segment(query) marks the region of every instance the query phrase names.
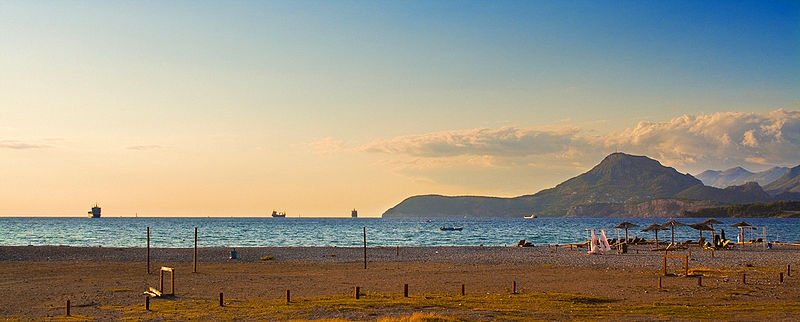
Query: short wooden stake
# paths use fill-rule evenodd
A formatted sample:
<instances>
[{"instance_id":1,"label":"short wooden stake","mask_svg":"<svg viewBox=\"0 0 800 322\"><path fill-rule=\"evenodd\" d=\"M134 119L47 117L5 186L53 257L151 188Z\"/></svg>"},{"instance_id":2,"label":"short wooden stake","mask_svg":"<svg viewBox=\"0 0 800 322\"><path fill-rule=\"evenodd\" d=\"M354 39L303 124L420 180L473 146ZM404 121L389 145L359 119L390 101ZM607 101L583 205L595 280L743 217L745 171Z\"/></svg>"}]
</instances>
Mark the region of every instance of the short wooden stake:
<instances>
[{"instance_id":1,"label":"short wooden stake","mask_svg":"<svg viewBox=\"0 0 800 322\"><path fill-rule=\"evenodd\" d=\"M658 276L658 289L661 289L662 287L662 277L660 276Z\"/></svg>"},{"instance_id":2,"label":"short wooden stake","mask_svg":"<svg viewBox=\"0 0 800 322\"><path fill-rule=\"evenodd\" d=\"M667 260L666 253L663 259L663 275L666 276L667 276Z\"/></svg>"},{"instance_id":3,"label":"short wooden stake","mask_svg":"<svg viewBox=\"0 0 800 322\"><path fill-rule=\"evenodd\" d=\"M71 305L70 300L67 300L66 303L66 316L70 316L71 314Z\"/></svg>"},{"instance_id":4,"label":"short wooden stake","mask_svg":"<svg viewBox=\"0 0 800 322\"><path fill-rule=\"evenodd\" d=\"M688 276L689 275L688 264L688 260L689 256L685 256L684 259L684 266L685 272L684 276Z\"/></svg>"},{"instance_id":5,"label":"short wooden stake","mask_svg":"<svg viewBox=\"0 0 800 322\"><path fill-rule=\"evenodd\" d=\"M793 276L791 274L791 265L789 264L787 264L787 276L789 277Z\"/></svg>"},{"instance_id":6,"label":"short wooden stake","mask_svg":"<svg viewBox=\"0 0 800 322\"><path fill-rule=\"evenodd\" d=\"M399 256L399 249L400 249L399 245L397 246L396 247L396 256Z\"/></svg>"},{"instance_id":7,"label":"short wooden stake","mask_svg":"<svg viewBox=\"0 0 800 322\"><path fill-rule=\"evenodd\" d=\"M715 258L715 252L713 248L711 251L711 257L714 258Z\"/></svg>"},{"instance_id":8,"label":"short wooden stake","mask_svg":"<svg viewBox=\"0 0 800 322\"><path fill-rule=\"evenodd\" d=\"M784 274L785 273L781 272L779 274L779 280L781 284L783 283L784 279Z\"/></svg>"},{"instance_id":9,"label":"short wooden stake","mask_svg":"<svg viewBox=\"0 0 800 322\"><path fill-rule=\"evenodd\" d=\"M461 284L461 295L464 296L465 294L465 284Z\"/></svg>"},{"instance_id":10,"label":"short wooden stake","mask_svg":"<svg viewBox=\"0 0 800 322\"><path fill-rule=\"evenodd\" d=\"M150 297L148 296L144 297L146 298L145 304L145 308L148 312L150 309Z\"/></svg>"},{"instance_id":11,"label":"short wooden stake","mask_svg":"<svg viewBox=\"0 0 800 322\"><path fill-rule=\"evenodd\" d=\"M409 294L408 289L408 284L404 284L404 297L407 297L405 298L409 297L408 292Z\"/></svg>"},{"instance_id":12,"label":"short wooden stake","mask_svg":"<svg viewBox=\"0 0 800 322\"><path fill-rule=\"evenodd\" d=\"M514 281L512 281L512 294L517 294L517 283L514 279Z\"/></svg>"},{"instance_id":13,"label":"short wooden stake","mask_svg":"<svg viewBox=\"0 0 800 322\"><path fill-rule=\"evenodd\" d=\"M354 289L354 295L355 299L360 299L360 287L358 286L357 285Z\"/></svg>"},{"instance_id":14,"label":"short wooden stake","mask_svg":"<svg viewBox=\"0 0 800 322\"><path fill-rule=\"evenodd\" d=\"M697 285L698 287L702 287L702 276L698 276Z\"/></svg>"},{"instance_id":15,"label":"short wooden stake","mask_svg":"<svg viewBox=\"0 0 800 322\"><path fill-rule=\"evenodd\" d=\"M743 273L742 276L742 284L745 285L746 285L746 273Z\"/></svg>"},{"instance_id":16,"label":"short wooden stake","mask_svg":"<svg viewBox=\"0 0 800 322\"><path fill-rule=\"evenodd\" d=\"M220 292L219 295L219 305L220 307L224 307L224 297L223 292Z\"/></svg>"},{"instance_id":17,"label":"short wooden stake","mask_svg":"<svg viewBox=\"0 0 800 322\"><path fill-rule=\"evenodd\" d=\"M290 290L287 289L286 292L286 303L289 304L291 303Z\"/></svg>"}]
</instances>

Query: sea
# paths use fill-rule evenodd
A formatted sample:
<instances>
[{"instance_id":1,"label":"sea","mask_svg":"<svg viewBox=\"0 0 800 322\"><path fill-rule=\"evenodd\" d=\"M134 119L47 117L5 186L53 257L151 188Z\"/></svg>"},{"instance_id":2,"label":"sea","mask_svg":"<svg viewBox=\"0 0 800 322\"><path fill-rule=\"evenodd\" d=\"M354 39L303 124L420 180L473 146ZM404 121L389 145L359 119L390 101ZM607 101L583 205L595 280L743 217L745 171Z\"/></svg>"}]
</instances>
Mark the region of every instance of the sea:
<instances>
[{"instance_id":1,"label":"sea","mask_svg":"<svg viewBox=\"0 0 800 322\"><path fill-rule=\"evenodd\" d=\"M636 236L651 239L655 235L640 230L653 223L666 223L670 218L538 218L534 219L512 218L454 218L440 219L336 218L167 218L160 217L136 218L102 218L0 217L0 246L53 245L101 247L146 247L146 231L149 226L151 233L151 247L168 248L186 248L194 246L194 229L198 228L198 243L200 247L233 247L256 246L260 247L323 246L352 247L362 245L365 229L368 247L421 246L502 246L515 245L523 239L536 245L574 243L588 240L592 228L599 234L603 228L608 238L622 238L624 230L612 228L624 220L640 225L628 230L629 238ZM747 239L764 238L773 241L800 242L800 218L717 218L724 223L713 226L718 232L724 228L727 239L736 240L738 230L732 224L744 220L757 228L747 230ZM700 232L688 227L675 227L675 241L698 240ZM682 222L687 224L701 222L705 218L678 218ZM441 226L464 227L462 231L441 231ZM669 240L671 231L659 231L659 240ZM705 237L709 239L709 232L704 232Z\"/></svg>"}]
</instances>

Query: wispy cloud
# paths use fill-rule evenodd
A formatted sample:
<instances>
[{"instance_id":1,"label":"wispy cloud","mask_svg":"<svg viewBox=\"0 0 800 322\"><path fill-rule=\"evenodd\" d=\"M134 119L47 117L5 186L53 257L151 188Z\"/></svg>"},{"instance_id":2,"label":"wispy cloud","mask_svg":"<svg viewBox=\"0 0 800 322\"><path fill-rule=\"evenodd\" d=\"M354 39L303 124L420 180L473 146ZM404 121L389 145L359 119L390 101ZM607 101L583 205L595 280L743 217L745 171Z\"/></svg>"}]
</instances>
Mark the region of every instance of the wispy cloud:
<instances>
[{"instance_id":1,"label":"wispy cloud","mask_svg":"<svg viewBox=\"0 0 800 322\"><path fill-rule=\"evenodd\" d=\"M514 157L557 152L571 145L579 132L578 128L571 127L547 129L540 129L509 127L504 127L495 129L487 128L437 132L427 134L404 136L383 140L378 140L364 146L361 150L369 152L397 153L420 157L484 156Z\"/></svg>"},{"instance_id":2,"label":"wispy cloud","mask_svg":"<svg viewBox=\"0 0 800 322\"><path fill-rule=\"evenodd\" d=\"M325 137L310 143L309 142L309 146L315 154L324 155L329 155L344 151L346 150L346 145L344 141L331 137Z\"/></svg>"},{"instance_id":3,"label":"wispy cloud","mask_svg":"<svg viewBox=\"0 0 800 322\"><path fill-rule=\"evenodd\" d=\"M0 140L0 148L6 149L21 150L38 149L42 149L51 148L52 146L41 144L31 143L14 140Z\"/></svg>"},{"instance_id":4,"label":"wispy cloud","mask_svg":"<svg viewBox=\"0 0 800 322\"><path fill-rule=\"evenodd\" d=\"M152 144L148 145L136 145L128 146L127 149L140 151L149 150L154 150L163 148L163 146L159 145Z\"/></svg>"}]
</instances>

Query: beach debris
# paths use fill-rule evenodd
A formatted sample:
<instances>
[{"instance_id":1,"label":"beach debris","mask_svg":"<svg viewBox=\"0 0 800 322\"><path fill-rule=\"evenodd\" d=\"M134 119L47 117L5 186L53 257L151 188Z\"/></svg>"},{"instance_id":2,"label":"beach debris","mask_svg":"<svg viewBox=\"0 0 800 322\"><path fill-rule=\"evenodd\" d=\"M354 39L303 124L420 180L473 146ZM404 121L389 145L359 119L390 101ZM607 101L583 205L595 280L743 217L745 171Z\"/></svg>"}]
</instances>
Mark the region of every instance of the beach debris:
<instances>
[{"instance_id":1,"label":"beach debris","mask_svg":"<svg viewBox=\"0 0 800 322\"><path fill-rule=\"evenodd\" d=\"M534 243L528 242L524 239L521 240L520 239L517 245L519 247L531 247L535 246L532 244Z\"/></svg>"},{"instance_id":2,"label":"beach debris","mask_svg":"<svg viewBox=\"0 0 800 322\"><path fill-rule=\"evenodd\" d=\"M230 255L229 260L236 260L238 257L238 253L235 248L230 251Z\"/></svg>"}]
</instances>

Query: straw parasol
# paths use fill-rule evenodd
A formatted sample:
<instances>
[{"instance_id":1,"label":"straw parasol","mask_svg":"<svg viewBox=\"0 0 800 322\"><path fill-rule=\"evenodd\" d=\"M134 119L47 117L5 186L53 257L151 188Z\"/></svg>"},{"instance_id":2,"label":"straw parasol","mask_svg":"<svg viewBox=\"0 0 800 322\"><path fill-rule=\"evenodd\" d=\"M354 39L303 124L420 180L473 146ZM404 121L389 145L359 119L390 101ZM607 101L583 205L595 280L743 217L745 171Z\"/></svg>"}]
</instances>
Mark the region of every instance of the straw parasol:
<instances>
[{"instance_id":1,"label":"straw parasol","mask_svg":"<svg viewBox=\"0 0 800 322\"><path fill-rule=\"evenodd\" d=\"M692 224L688 225L688 226L697 230L699 230L700 234L700 239L704 238L702 234L704 230L712 230L712 229L708 224L702 223L694 223L696 224Z\"/></svg>"},{"instance_id":2,"label":"straw parasol","mask_svg":"<svg viewBox=\"0 0 800 322\"><path fill-rule=\"evenodd\" d=\"M743 221L741 221L730 226L738 228L740 230L741 242L743 243L745 240L744 232L744 228L748 228L753 227L752 225Z\"/></svg>"},{"instance_id":3,"label":"straw parasol","mask_svg":"<svg viewBox=\"0 0 800 322\"><path fill-rule=\"evenodd\" d=\"M708 225L711 229L710 231L712 232L712 240L713 240L715 235L716 235L713 225L717 224L721 224L724 223L720 221L715 219L716 218L709 218L702 222L702 224L704 224Z\"/></svg>"},{"instance_id":4,"label":"straw parasol","mask_svg":"<svg viewBox=\"0 0 800 322\"><path fill-rule=\"evenodd\" d=\"M632 223L625 221L627 222L623 222L613 228L622 229L626 230L625 231L625 241L627 244L628 238L628 228L634 227L638 227L638 225Z\"/></svg>"},{"instance_id":5,"label":"straw parasol","mask_svg":"<svg viewBox=\"0 0 800 322\"><path fill-rule=\"evenodd\" d=\"M656 244L655 244L657 249L658 245L658 231L662 230L665 228L658 224L655 224L655 223L648 226L641 231L646 232L652 231L655 235Z\"/></svg>"},{"instance_id":6,"label":"straw parasol","mask_svg":"<svg viewBox=\"0 0 800 322\"><path fill-rule=\"evenodd\" d=\"M665 228L669 227L671 230L671 244L675 244L674 241L674 230L676 226L686 226L686 224L679 222L676 220L673 219L662 225Z\"/></svg>"}]
</instances>

